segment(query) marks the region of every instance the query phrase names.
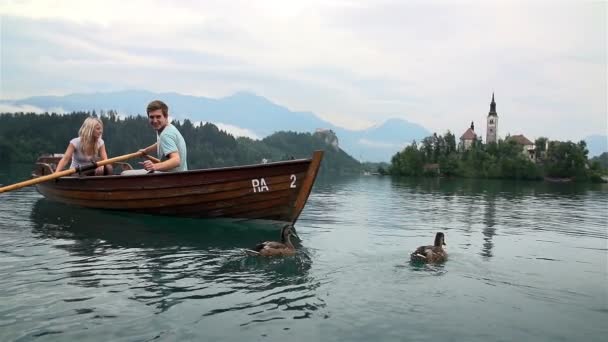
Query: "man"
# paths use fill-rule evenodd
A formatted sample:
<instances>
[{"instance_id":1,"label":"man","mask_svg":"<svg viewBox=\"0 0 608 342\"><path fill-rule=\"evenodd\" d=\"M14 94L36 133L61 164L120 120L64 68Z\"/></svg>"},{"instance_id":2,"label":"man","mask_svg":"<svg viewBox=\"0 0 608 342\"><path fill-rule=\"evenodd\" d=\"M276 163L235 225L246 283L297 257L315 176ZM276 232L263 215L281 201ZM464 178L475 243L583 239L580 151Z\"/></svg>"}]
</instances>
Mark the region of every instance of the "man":
<instances>
[{"instance_id":1,"label":"man","mask_svg":"<svg viewBox=\"0 0 608 342\"><path fill-rule=\"evenodd\" d=\"M168 106L161 101L156 100L149 103L147 107L147 113L150 125L157 131L157 143L140 150L146 154L150 154L156 152L161 161L160 163L154 163L148 160L142 163L146 172L162 171L166 172L187 171L187 151L186 144L182 136L175 126L168 122ZM126 172L126 174L135 174L132 172Z\"/></svg>"}]
</instances>

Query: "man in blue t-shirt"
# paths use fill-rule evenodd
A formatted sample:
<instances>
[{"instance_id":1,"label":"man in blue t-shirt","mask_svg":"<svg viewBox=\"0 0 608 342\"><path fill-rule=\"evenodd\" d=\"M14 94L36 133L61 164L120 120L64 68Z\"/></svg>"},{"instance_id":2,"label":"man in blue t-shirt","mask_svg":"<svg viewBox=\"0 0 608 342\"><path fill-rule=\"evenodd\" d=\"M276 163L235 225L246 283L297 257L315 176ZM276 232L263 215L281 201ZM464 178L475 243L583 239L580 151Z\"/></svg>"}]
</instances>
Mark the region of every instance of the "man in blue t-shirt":
<instances>
[{"instance_id":1,"label":"man in blue t-shirt","mask_svg":"<svg viewBox=\"0 0 608 342\"><path fill-rule=\"evenodd\" d=\"M182 136L175 126L168 122L168 106L161 101L156 100L149 103L147 110L147 114L151 125L157 132L157 143L139 151L149 154L155 151L162 162L154 163L148 160L144 161L143 165L145 169L150 172L159 171L171 172L178 171L187 171L187 151L186 144Z\"/></svg>"}]
</instances>

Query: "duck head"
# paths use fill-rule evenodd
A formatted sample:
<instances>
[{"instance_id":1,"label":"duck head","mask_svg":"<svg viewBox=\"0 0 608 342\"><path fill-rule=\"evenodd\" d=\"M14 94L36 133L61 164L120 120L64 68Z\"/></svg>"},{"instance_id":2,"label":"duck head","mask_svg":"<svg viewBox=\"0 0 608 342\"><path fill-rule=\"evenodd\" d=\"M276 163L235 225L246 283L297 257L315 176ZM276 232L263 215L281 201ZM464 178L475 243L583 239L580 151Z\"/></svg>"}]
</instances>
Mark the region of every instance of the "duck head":
<instances>
[{"instance_id":1,"label":"duck head","mask_svg":"<svg viewBox=\"0 0 608 342\"><path fill-rule=\"evenodd\" d=\"M300 239L298 235L296 233L294 228L291 224L287 224L282 228L281 233L281 242L285 243L289 241L290 243L290 237L294 237L298 239L299 240Z\"/></svg>"},{"instance_id":2,"label":"duck head","mask_svg":"<svg viewBox=\"0 0 608 342\"><path fill-rule=\"evenodd\" d=\"M442 232L438 232L435 237L434 246L439 247L447 246L447 244L445 242L445 237L443 233Z\"/></svg>"}]
</instances>

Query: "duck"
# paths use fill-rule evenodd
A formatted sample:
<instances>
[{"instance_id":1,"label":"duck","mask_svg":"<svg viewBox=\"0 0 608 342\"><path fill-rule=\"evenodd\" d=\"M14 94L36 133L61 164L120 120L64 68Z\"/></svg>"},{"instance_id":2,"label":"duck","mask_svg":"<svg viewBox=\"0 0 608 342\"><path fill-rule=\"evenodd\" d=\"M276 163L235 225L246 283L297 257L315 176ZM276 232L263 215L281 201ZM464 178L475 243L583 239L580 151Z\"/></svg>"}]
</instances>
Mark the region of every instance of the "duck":
<instances>
[{"instance_id":1,"label":"duck","mask_svg":"<svg viewBox=\"0 0 608 342\"><path fill-rule=\"evenodd\" d=\"M291 224L289 224L284 226L281 230L281 242L273 241L267 241L257 244L254 249L245 249L244 252L249 255L256 256L272 257L273 256L290 256L295 254L296 250L290 239L291 236L298 238L294 228Z\"/></svg>"},{"instance_id":2,"label":"duck","mask_svg":"<svg viewBox=\"0 0 608 342\"><path fill-rule=\"evenodd\" d=\"M439 263L447 260L447 252L443 247L448 245L445 242L445 235L441 232L437 232L435 238L433 246L421 246L416 249L411 255L411 261L418 262Z\"/></svg>"}]
</instances>

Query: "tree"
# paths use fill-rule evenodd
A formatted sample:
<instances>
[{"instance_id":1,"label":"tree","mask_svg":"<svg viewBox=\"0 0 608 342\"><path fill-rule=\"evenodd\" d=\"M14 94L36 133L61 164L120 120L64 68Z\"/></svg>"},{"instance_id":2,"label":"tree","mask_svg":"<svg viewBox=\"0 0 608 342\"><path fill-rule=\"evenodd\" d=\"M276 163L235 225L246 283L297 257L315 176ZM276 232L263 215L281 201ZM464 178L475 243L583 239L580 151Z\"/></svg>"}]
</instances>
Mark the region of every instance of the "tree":
<instances>
[{"instance_id":1,"label":"tree","mask_svg":"<svg viewBox=\"0 0 608 342\"><path fill-rule=\"evenodd\" d=\"M418 176L422 175L423 171L424 159L424 153L419 150L415 141L400 152L393 156L391 163L390 173L395 175L410 176Z\"/></svg>"},{"instance_id":2,"label":"tree","mask_svg":"<svg viewBox=\"0 0 608 342\"><path fill-rule=\"evenodd\" d=\"M545 159L546 153L546 147L548 140L548 138L544 137L540 137L535 140L535 153L537 160L541 161Z\"/></svg>"},{"instance_id":3,"label":"tree","mask_svg":"<svg viewBox=\"0 0 608 342\"><path fill-rule=\"evenodd\" d=\"M180 130L188 146L188 164L191 169L200 168L230 166L258 163L264 158L277 161L286 156L299 158L310 157L314 150L326 150L321 166L320 174L358 174L360 170L360 163L343 151L330 146L323 140L309 133L279 132L262 140L255 140L244 138L236 139L231 135L218 129L215 125L209 123L196 125L187 119L182 122L178 121L171 122ZM88 112L75 112L68 115L24 113L0 114L0 161L5 163L16 162L33 163L40 154L47 153L60 153L65 151L68 141L77 135L78 130L85 118L92 114ZM109 156L117 156L135 151L156 141L156 137L146 118L141 116L119 118L115 111L110 110L103 113L104 139Z\"/></svg>"},{"instance_id":4,"label":"tree","mask_svg":"<svg viewBox=\"0 0 608 342\"><path fill-rule=\"evenodd\" d=\"M551 141L548 148L545 169L546 175L550 177L559 177L563 178L570 177L574 177L580 180L587 179L587 174L586 170L587 164L587 153L586 144L583 140L577 144L570 141L565 142Z\"/></svg>"}]
</instances>

